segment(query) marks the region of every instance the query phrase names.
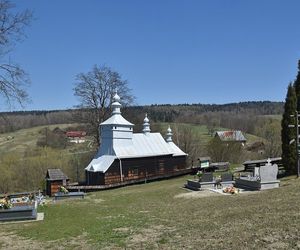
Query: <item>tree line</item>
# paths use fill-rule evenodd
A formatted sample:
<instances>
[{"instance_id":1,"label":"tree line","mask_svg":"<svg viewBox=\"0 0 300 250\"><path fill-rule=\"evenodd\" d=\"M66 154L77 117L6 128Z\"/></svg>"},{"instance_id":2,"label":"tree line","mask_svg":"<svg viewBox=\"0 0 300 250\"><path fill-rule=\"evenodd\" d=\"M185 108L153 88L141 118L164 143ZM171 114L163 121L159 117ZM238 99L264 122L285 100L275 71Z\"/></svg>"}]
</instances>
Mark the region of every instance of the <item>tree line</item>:
<instances>
[{"instance_id":1,"label":"tree line","mask_svg":"<svg viewBox=\"0 0 300 250\"><path fill-rule=\"evenodd\" d=\"M183 122L203 125L207 125L213 127L221 127L233 129L239 129L252 134L255 130L254 126L260 121L263 115L282 115L283 103L279 102L250 102L248 103L236 103L229 106L225 105L213 105L201 104L180 106L182 105L162 105L138 106L124 107L123 112L125 117L137 124L141 122L145 113L147 113L153 122ZM0 133L12 132L21 129L44 125L87 122L86 116L90 116L95 115L91 109L71 109L67 110L37 111L0 112ZM106 116L108 118L109 111Z\"/></svg>"}]
</instances>

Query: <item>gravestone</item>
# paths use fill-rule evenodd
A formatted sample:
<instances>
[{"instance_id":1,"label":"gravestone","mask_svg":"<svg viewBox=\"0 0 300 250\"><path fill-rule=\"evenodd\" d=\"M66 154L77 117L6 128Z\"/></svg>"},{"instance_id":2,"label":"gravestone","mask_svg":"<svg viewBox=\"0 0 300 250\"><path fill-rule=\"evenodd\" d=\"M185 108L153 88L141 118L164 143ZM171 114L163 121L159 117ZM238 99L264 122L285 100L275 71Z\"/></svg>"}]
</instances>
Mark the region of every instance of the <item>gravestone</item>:
<instances>
[{"instance_id":1,"label":"gravestone","mask_svg":"<svg viewBox=\"0 0 300 250\"><path fill-rule=\"evenodd\" d=\"M17 206L7 209L0 209L0 222L10 221L27 220L36 220L37 216L37 204L35 201L35 203L28 205Z\"/></svg>"},{"instance_id":2,"label":"gravestone","mask_svg":"<svg viewBox=\"0 0 300 250\"><path fill-rule=\"evenodd\" d=\"M278 165L275 164L271 164L271 162L269 158L268 161L266 165L258 167L255 167L254 170L253 176L245 177L240 177L238 180L237 178L235 183L236 187L241 188L252 190L263 190L267 189L278 188L280 182L277 178L278 170Z\"/></svg>"},{"instance_id":3,"label":"gravestone","mask_svg":"<svg viewBox=\"0 0 300 250\"><path fill-rule=\"evenodd\" d=\"M255 177L259 177L259 169L261 168L257 167L254 167L254 171L253 176Z\"/></svg>"},{"instance_id":4,"label":"gravestone","mask_svg":"<svg viewBox=\"0 0 300 250\"><path fill-rule=\"evenodd\" d=\"M57 192L54 196L54 200L72 199L84 199L85 195L85 193L83 192L71 192L67 193Z\"/></svg>"},{"instance_id":5,"label":"gravestone","mask_svg":"<svg viewBox=\"0 0 300 250\"><path fill-rule=\"evenodd\" d=\"M277 164L273 164L272 166L268 158L268 162L265 166L261 166L259 170L259 174L261 186L262 191L263 189L278 188L279 186L279 180L277 180L278 169L278 165Z\"/></svg>"},{"instance_id":6,"label":"gravestone","mask_svg":"<svg viewBox=\"0 0 300 250\"><path fill-rule=\"evenodd\" d=\"M234 182L233 178L233 174L231 173L223 173L221 176L221 184L224 189L224 187L233 186Z\"/></svg>"},{"instance_id":7,"label":"gravestone","mask_svg":"<svg viewBox=\"0 0 300 250\"><path fill-rule=\"evenodd\" d=\"M201 178L200 182L213 182L213 173L209 172L210 173L203 173L203 176L202 174Z\"/></svg>"},{"instance_id":8,"label":"gravestone","mask_svg":"<svg viewBox=\"0 0 300 250\"><path fill-rule=\"evenodd\" d=\"M199 181L191 180L187 180L187 185L186 183L185 187L192 190L198 191L202 189L210 189L215 187L215 181L213 175L213 173L203 173Z\"/></svg>"},{"instance_id":9,"label":"gravestone","mask_svg":"<svg viewBox=\"0 0 300 250\"><path fill-rule=\"evenodd\" d=\"M275 164L273 165L267 165L260 167L259 174L261 181L268 182L277 180L278 168L279 167Z\"/></svg>"}]
</instances>

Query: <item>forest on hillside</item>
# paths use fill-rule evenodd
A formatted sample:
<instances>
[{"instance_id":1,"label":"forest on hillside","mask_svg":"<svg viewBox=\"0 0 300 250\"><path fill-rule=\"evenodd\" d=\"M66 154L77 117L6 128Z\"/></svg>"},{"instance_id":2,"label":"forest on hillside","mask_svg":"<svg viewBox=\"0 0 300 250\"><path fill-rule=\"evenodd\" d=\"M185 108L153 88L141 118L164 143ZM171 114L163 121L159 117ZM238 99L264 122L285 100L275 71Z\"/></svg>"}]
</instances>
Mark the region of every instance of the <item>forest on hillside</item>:
<instances>
[{"instance_id":1,"label":"forest on hillside","mask_svg":"<svg viewBox=\"0 0 300 250\"><path fill-rule=\"evenodd\" d=\"M123 109L123 116L138 126L143 119L146 112L148 115L153 122L181 122L204 125L212 127L222 127L232 129L239 129L249 133L254 133L254 123L258 121L261 116L272 115L282 115L283 109L283 102L258 101L260 102L245 102L225 104L220 105L214 104L183 104L173 105L167 104L161 105L139 106L132 106ZM68 110L38 111L27 111L5 112L0 113L0 133L12 132L21 129L44 125L74 123L82 122L89 110L79 109L70 109Z\"/></svg>"}]
</instances>

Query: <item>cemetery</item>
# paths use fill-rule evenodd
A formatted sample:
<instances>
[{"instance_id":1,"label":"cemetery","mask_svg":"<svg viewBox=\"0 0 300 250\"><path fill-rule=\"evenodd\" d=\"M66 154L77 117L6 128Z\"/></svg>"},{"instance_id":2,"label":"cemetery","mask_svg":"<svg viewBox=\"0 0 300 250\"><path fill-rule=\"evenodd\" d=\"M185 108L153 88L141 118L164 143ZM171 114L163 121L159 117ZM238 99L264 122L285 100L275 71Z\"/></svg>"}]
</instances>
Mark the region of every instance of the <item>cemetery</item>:
<instances>
[{"instance_id":1,"label":"cemetery","mask_svg":"<svg viewBox=\"0 0 300 250\"><path fill-rule=\"evenodd\" d=\"M257 163L255 167L249 170L249 168L245 168L246 171L242 172L238 172L238 177L234 178L232 173L228 172L222 173L219 177L214 176L212 172L203 172L199 171L196 175L200 178L197 180L188 180L184 187L195 191L199 191L204 189L208 189L213 191L220 188L227 193L229 190L229 193L238 193L236 192L231 192L229 188L234 188L244 190L264 190L268 189L279 188L280 181L278 179L278 164L271 164L272 160L267 158L265 165L261 165ZM264 159L258 162L265 162Z\"/></svg>"},{"instance_id":2,"label":"cemetery","mask_svg":"<svg viewBox=\"0 0 300 250\"><path fill-rule=\"evenodd\" d=\"M39 240L44 248L55 248L59 246L76 248L73 240L67 244L64 240L64 235L76 238L76 235L80 235L83 229L87 232L88 237L91 241L88 246L92 247L92 242L97 242L94 248L115 247L117 236L119 240L117 243L120 248L124 244L129 247L136 248L140 247L142 243L137 243L133 237L143 236L143 248L147 243L150 248L154 248L157 241L164 239L169 240L160 246L170 247L175 245L208 248L212 244L222 247L219 237L232 244L241 244L245 242L252 242L259 249L264 246L264 237L274 235L274 242L283 242L290 245L298 238L298 231L295 223L290 224L290 239L279 238L286 228L281 225L286 225L290 217L284 216L291 197L297 195L298 182L292 179L284 179L280 181L285 185L277 189L244 193L243 192L232 195L222 195L205 189L195 192L189 192L181 188L186 176L176 178L140 185L134 185L116 189L90 193L84 202L67 200L59 203L51 203L38 209L45 213L45 220L38 223L21 223L17 226L21 228L17 235L28 238L33 245L37 242L35 235L39 234ZM295 200L295 206L290 207L291 218L297 218L299 201ZM13 224L1 225L0 234L15 230ZM253 225L265 225L253 236ZM192 236L191 229L194 233L201 234L201 241ZM130 236L122 231L116 230L133 230ZM211 235L218 233L218 238L211 239ZM157 239L150 237L150 233L157 235ZM48 235L57 241L49 241ZM262 209L267 209L268 213L262 213ZM168 227L164 225L164 221L168 221ZM189 224L189 230L184 226ZM245 233L239 235L240 230ZM172 241L178 237L179 241ZM233 189L227 192L237 191Z\"/></svg>"}]
</instances>

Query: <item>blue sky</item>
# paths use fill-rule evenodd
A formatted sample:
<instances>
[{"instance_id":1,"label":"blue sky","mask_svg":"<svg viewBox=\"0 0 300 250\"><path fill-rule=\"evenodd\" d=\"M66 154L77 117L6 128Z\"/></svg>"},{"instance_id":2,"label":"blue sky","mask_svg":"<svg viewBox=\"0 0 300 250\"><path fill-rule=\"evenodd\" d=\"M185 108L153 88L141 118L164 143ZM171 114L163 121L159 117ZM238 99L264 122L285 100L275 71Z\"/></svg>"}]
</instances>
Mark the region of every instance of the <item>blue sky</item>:
<instances>
[{"instance_id":1,"label":"blue sky","mask_svg":"<svg viewBox=\"0 0 300 250\"><path fill-rule=\"evenodd\" d=\"M299 18L300 1L262 0L241 1L229 0L203 0L171 1L109 0L105 1L97 0L13 0L19 10L27 8L33 10L35 19L26 30L27 38L17 46L10 56L12 60L18 62L31 76L31 85L27 90L33 102L26 105L26 110L44 110L72 108L78 103L73 91L76 74L90 71L95 64L109 66L120 73L129 83L137 100L137 104L188 103L222 103L259 100L284 101L288 83L296 78L297 70L297 62L300 57L300 37ZM9 107L1 105L0 111L11 110ZM11 109L22 109L16 106Z\"/></svg>"}]
</instances>

